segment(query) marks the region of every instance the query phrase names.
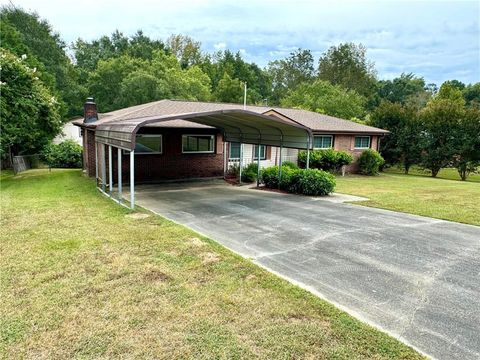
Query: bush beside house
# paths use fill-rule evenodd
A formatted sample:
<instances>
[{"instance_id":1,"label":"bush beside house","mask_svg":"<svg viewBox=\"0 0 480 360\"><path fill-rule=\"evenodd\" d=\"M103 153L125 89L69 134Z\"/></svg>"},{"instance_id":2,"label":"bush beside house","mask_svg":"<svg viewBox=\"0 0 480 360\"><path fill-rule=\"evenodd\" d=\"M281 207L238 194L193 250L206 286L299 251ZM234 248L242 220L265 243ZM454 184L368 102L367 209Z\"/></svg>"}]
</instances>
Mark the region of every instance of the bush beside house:
<instances>
[{"instance_id":1,"label":"bush beside house","mask_svg":"<svg viewBox=\"0 0 480 360\"><path fill-rule=\"evenodd\" d=\"M327 195L332 192L333 192L336 184L334 176L327 172L316 169L303 169L293 168L288 165L283 165L281 171L282 169L281 179L278 165L263 169L261 175L263 184L268 188L279 188L288 192L291 193L315 196L318 195Z\"/></svg>"},{"instance_id":2,"label":"bush beside house","mask_svg":"<svg viewBox=\"0 0 480 360\"><path fill-rule=\"evenodd\" d=\"M351 164L353 161L352 155L347 152L343 151L337 151L333 149L326 149L322 150L313 150L310 154L310 160L309 164L310 168L313 168L330 172L339 173L342 167L342 166ZM298 156L298 160L301 167L304 168L306 167L307 157L307 151L300 151Z\"/></svg>"},{"instance_id":3,"label":"bush beside house","mask_svg":"<svg viewBox=\"0 0 480 360\"><path fill-rule=\"evenodd\" d=\"M42 158L50 167L55 168L82 168L82 147L73 140L67 140L57 145L55 144L48 144L44 149L42 153Z\"/></svg>"},{"instance_id":4,"label":"bush beside house","mask_svg":"<svg viewBox=\"0 0 480 360\"><path fill-rule=\"evenodd\" d=\"M359 164L360 173L364 175L376 175L379 173L380 167L384 164L384 160L382 156L378 152L371 149L366 149L360 156L358 160Z\"/></svg>"}]
</instances>

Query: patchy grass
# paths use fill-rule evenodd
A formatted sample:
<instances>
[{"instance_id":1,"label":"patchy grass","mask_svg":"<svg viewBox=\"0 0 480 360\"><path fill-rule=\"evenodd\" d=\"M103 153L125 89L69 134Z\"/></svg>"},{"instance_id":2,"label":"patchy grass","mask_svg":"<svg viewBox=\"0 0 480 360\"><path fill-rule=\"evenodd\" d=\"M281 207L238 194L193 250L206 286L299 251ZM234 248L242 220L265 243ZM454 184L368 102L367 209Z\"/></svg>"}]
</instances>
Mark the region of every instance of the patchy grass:
<instances>
[{"instance_id":1,"label":"patchy grass","mask_svg":"<svg viewBox=\"0 0 480 360\"><path fill-rule=\"evenodd\" d=\"M344 177L337 177L336 192L367 197L369 201L355 202L357 204L409 213L475 225L480 225L480 185L476 176L472 176L469 181L451 180L446 179L455 177L454 169L444 169L439 173L440 178L432 178L418 170L414 169L412 175L407 175L395 173L395 169L389 169L389 172L376 176L351 175Z\"/></svg>"},{"instance_id":2,"label":"patchy grass","mask_svg":"<svg viewBox=\"0 0 480 360\"><path fill-rule=\"evenodd\" d=\"M157 216L128 216L132 212L115 204L96 191L92 181L83 177L79 170L36 170L13 176L9 173L1 177L1 252L0 267L2 300L0 307L1 334L0 352L4 358L240 358L391 359L418 359L420 355L397 340L364 324L309 293L271 274L190 230Z\"/></svg>"}]
</instances>

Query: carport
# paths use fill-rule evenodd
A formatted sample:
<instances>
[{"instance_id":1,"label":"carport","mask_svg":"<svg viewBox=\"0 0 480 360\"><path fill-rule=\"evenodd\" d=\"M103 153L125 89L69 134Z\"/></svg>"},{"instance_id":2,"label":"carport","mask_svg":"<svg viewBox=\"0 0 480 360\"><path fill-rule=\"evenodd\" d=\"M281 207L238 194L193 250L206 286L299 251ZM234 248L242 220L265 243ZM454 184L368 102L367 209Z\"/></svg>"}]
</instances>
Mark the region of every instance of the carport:
<instances>
[{"instance_id":1,"label":"carport","mask_svg":"<svg viewBox=\"0 0 480 360\"><path fill-rule=\"evenodd\" d=\"M113 121L98 125L95 134L95 158L97 187L105 194L115 201L123 205L122 188L122 151L127 151L129 157L130 177L129 181L130 207L135 208L135 155L136 135L139 129L147 125L180 119L195 123L209 126L218 129L222 134L225 148L226 142L237 142L241 144L250 144L257 145L258 153L257 158L260 162L260 145L277 146L280 150L279 176L281 177L281 152L283 148L307 149L307 169L309 165L309 155L313 143L311 130L293 121L286 120L273 116L265 115L241 109L235 110L223 110L136 118ZM116 200L113 194L113 152L117 149L117 168L118 178L117 182L118 192ZM107 174L106 155L108 151L108 191L106 182ZM257 187L260 170L258 165Z\"/></svg>"}]
</instances>

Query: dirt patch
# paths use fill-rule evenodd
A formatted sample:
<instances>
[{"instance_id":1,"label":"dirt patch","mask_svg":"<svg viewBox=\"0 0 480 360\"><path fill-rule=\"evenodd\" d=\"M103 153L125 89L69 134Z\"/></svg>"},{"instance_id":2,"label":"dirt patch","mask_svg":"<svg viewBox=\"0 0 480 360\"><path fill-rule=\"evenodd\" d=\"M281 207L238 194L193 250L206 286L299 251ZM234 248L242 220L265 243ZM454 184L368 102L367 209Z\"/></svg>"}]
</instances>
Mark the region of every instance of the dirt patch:
<instances>
[{"instance_id":1,"label":"dirt patch","mask_svg":"<svg viewBox=\"0 0 480 360\"><path fill-rule=\"evenodd\" d=\"M257 279L256 275L252 274L250 274L246 276L245 279L247 281L252 281Z\"/></svg>"},{"instance_id":2,"label":"dirt patch","mask_svg":"<svg viewBox=\"0 0 480 360\"><path fill-rule=\"evenodd\" d=\"M164 282L170 280L171 278L170 276L158 270L151 270L145 274L144 277L145 280L151 282Z\"/></svg>"},{"instance_id":3,"label":"dirt patch","mask_svg":"<svg viewBox=\"0 0 480 360\"><path fill-rule=\"evenodd\" d=\"M150 215L145 213L133 213L125 215L125 217L130 218L136 220L144 219L150 217Z\"/></svg>"},{"instance_id":4,"label":"dirt patch","mask_svg":"<svg viewBox=\"0 0 480 360\"><path fill-rule=\"evenodd\" d=\"M221 259L219 255L214 253L209 252L201 255L203 260L202 263L203 265L207 265L215 263L218 263Z\"/></svg>"},{"instance_id":5,"label":"dirt patch","mask_svg":"<svg viewBox=\"0 0 480 360\"><path fill-rule=\"evenodd\" d=\"M191 244L196 247L201 247L205 246L205 243L203 241L196 237L194 237L189 239Z\"/></svg>"}]
</instances>

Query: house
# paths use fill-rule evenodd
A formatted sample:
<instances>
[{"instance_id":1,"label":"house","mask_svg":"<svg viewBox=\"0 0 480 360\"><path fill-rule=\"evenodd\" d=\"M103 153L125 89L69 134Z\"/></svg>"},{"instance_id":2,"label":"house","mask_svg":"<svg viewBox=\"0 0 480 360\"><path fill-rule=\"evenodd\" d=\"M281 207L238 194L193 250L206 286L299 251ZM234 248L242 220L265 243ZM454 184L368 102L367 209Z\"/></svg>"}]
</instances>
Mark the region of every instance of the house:
<instances>
[{"instance_id":1,"label":"house","mask_svg":"<svg viewBox=\"0 0 480 360\"><path fill-rule=\"evenodd\" d=\"M244 165L257 160L262 168L288 160L296 162L299 149L321 149L330 148L347 151L357 158L365 149L372 148L377 150L381 139L388 131L341 119L305 110L274 107L218 103L171 100L162 100L105 113L98 114L96 105L91 97L85 105L84 119L74 121L82 130L84 153L84 169L89 176L94 176L102 182L104 191L107 181L111 189L116 178L121 187L122 181L141 183L173 179L223 177L234 163ZM346 170L353 172L358 168L355 162Z\"/></svg>"},{"instance_id":2,"label":"house","mask_svg":"<svg viewBox=\"0 0 480 360\"><path fill-rule=\"evenodd\" d=\"M55 144L59 144L67 140L72 140L81 145L83 144L82 134L81 129L73 123L79 120L78 118L75 119L70 121L64 124L63 129L62 127L62 132L53 139L53 143ZM81 120L80 122L84 119L80 119Z\"/></svg>"}]
</instances>

